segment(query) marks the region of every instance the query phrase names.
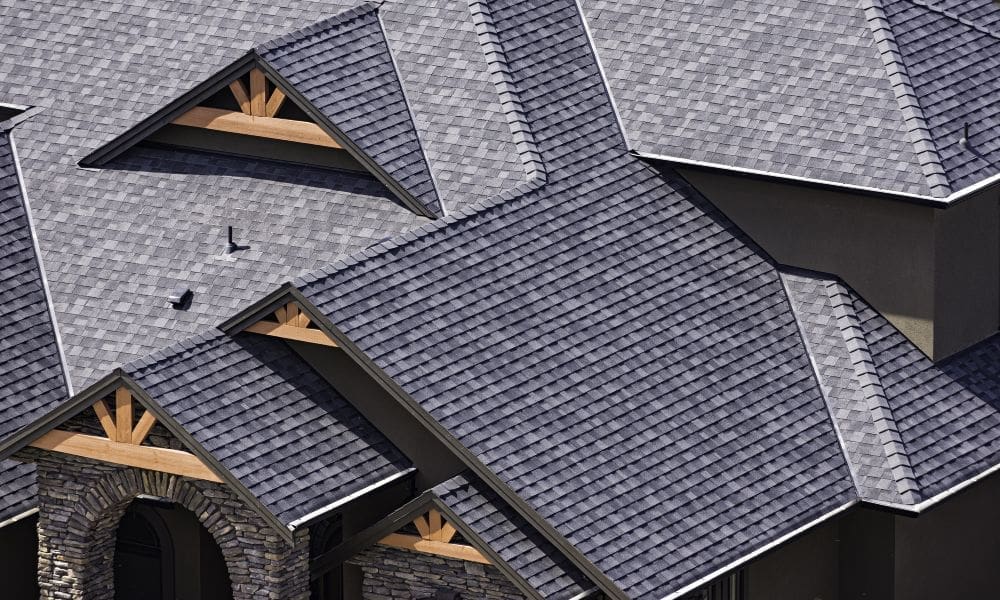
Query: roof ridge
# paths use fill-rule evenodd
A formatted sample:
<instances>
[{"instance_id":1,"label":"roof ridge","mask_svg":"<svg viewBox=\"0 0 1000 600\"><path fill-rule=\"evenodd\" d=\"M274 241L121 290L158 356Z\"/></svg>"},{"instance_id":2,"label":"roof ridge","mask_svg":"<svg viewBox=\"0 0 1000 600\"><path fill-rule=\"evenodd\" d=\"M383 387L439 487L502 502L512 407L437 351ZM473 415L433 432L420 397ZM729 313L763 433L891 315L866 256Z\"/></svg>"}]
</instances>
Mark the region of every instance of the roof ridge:
<instances>
[{"instance_id":1,"label":"roof ridge","mask_svg":"<svg viewBox=\"0 0 1000 600\"><path fill-rule=\"evenodd\" d=\"M890 84L903 116L904 122L931 194L935 195L946 196L952 192L952 187L943 167L937 147L931 134L928 123L911 82L881 0L863 0L862 5L864 13L880 56L886 68Z\"/></svg>"},{"instance_id":2,"label":"roof ridge","mask_svg":"<svg viewBox=\"0 0 1000 600\"><path fill-rule=\"evenodd\" d=\"M946 17L980 32L1000 40L1000 33L994 32L976 23L942 8L936 7L922 0L907 0L912 4Z\"/></svg>"},{"instance_id":3,"label":"roof ridge","mask_svg":"<svg viewBox=\"0 0 1000 600\"><path fill-rule=\"evenodd\" d=\"M497 90L502 109L513 135L515 147L529 179L546 179L547 172L529 122L514 83L514 79L490 9L485 0L469 0L469 5L478 40L483 52L491 78Z\"/></svg>"},{"instance_id":4,"label":"roof ridge","mask_svg":"<svg viewBox=\"0 0 1000 600\"><path fill-rule=\"evenodd\" d=\"M920 500L919 488L902 439L898 432L895 421L868 345L861 327L850 291L838 278L825 281L824 287L853 365L896 484L901 499L910 504L914 504Z\"/></svg>"},{"instance_id":5,"label":"roof ridge","mask_svg":"<svg viewBox=\"0 0 1000 600\"><path fill-rule=\"evenodd\" d=\"M369 12L377 12L381 5L370 1L366 1L358 5L344 10L305 26L288 32L282 35L255 46L254 50L259 53L268 50L278 48L300 38L316 33L360 15Z\"/></svg>"}]
</instances>

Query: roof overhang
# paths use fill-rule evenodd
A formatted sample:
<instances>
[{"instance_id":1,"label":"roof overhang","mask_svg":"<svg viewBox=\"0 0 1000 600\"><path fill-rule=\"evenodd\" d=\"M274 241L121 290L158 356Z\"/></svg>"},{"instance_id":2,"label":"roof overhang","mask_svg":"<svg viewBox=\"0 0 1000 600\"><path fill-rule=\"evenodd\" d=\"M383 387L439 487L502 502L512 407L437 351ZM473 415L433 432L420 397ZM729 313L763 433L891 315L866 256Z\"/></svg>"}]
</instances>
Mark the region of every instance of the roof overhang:
<instances>
[{"instance_id":1,"label":"roof overhang","mask_svg":"<svg viewBox=\"0 0 1000 600\"><path fill-rule=\"evenodd\" d=\"M641 159L659 162L676 167L684 167L701 170L748 177L761 180L792 184L828 190L881 198L936 208L946 208L962 202L977 193L1000 187L1000 172L977 183L957 191L945 197L939 197L901 192L879 188L854 185L829 180L825 180L747 168L686 158L632 150L631 154Z\"/></svg>"},{"instance_id":2,"label":"roof overhang","mask_svg":"<svg viewBox=\"0 0 1000 600\"><path fill-rule=\"evenodd\" d=\"M231 488L238 496L252 508L289 544L293 543L293 528L287 526L261 504L251 492L169 414L161 407L127 374L119 368L112 372L12 436L0 441L0 460L8 458L55 430L60 424L92 407L97 402L123 388L128 390L136 401L172 434L224 484Z\"/></svg>"}]
</instances>

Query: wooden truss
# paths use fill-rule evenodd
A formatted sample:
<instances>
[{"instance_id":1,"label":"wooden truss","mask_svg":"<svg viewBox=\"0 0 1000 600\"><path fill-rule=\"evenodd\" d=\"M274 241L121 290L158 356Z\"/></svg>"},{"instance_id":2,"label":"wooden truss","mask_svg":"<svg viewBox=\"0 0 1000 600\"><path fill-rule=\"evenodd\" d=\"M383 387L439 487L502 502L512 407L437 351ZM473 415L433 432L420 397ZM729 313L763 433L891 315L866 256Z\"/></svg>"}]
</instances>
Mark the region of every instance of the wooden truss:
<instances>
[{"instance_id":1,"label":"wooden truss","mask_svg":"<svg viewBox=\"0 0 1000 600\"><path fill-rule=\"evenodd\" d=\"M491 564L491 561L484 556L476 549L469 545L450 543L456 533L456 529L451 524L444 521L440 512L435 509L430 509L426 514L418 517L413 522L420 535L416 536L398 533L389 534L378 542L383 545L478 563Z\"/></svg>"},{"instance_id":2,"label":"wooden truss","mask_svg":"<svg viewBox=\"0 0 1000 600\"><path fill-rule=\"evenodd\" d=\"M241 78L231 82L229 87L241 110L235 111L205 106L196 106L174 120L172 124L225 132L333 148L342 147L314 122L280 118L276 116L286 100L286 93L272 83L272 93L267 97L267 78L259 68L250 70L250 89L249 94Z\"/></svg>"},{"instance_id":3,"label":"wooden truss","mask_svg":"<svg viewBox=\"0 0 1000 600\"><path fill-rule=\"evenodd\" d=\"M246 327L245 331L282 338L289 340L299 341L335 347L337 346L336 342L327 336L324 332L317 328L295 302L290 302L276 309L274 316L275 320L260 320Z\"/></svg>"},{"instance_id":4,"label":"wooden truss","mask_svg":"<svg viewBox=\"0 0 1000 600\"><path fill-rule=\"evenodd\" d=\"M31 443L33 447L110 463L169 473L208 481L221 482L220 478L197 457L189 452L141 445L156 422L156 417L147 409L136 423L134 419L134 405L131 393L127 388L121 387L115 391L115 411L113 416L103 398L92 405L107 438L63 430L52 430Z\"/></svg>"}]
</instances>

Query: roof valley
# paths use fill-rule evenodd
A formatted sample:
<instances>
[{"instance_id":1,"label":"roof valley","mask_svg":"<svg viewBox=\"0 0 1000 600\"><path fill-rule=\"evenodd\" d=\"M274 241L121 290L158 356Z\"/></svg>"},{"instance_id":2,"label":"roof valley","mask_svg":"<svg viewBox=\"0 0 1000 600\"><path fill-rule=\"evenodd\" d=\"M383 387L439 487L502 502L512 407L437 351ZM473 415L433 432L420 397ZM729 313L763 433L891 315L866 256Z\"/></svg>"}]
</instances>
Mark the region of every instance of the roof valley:
<instances>
[{"instance_id":1,"label":"roof valley","mask_svg":"<svg viewBox=\"0 0 1000 600\"><path fill-rule=\"evenodd\" d=\"M932 196L944 197L951 193L952 187L945 172L939 153L917 95L914 89L881 0L865 0L863 4L865 17L875 40L878 53L886 68L890 84L899 106L911 142Z\"/></svg>"}]
</instances>

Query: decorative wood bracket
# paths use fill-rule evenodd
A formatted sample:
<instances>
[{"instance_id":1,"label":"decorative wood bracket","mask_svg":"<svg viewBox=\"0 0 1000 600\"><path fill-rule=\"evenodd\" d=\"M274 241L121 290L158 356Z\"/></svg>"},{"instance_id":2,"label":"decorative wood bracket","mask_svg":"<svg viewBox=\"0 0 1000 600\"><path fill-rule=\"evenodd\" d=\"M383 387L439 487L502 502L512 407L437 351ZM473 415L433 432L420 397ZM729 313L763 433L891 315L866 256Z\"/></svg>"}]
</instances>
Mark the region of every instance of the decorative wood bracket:
<instances>
[{"instance_id":1,"label":"decorative wood bracket","mask_svg":"<svg viewBox=\"0 0 1000 600\"><path fill-rule=\"evenodd\" d=\"M476 549L469 545L450 543L457 531L454 526L444 521L440 512L435 509L430 509L426 515L417 517L413 522L420 534L419 536L397 533L390 534L379 541L381 545L406 549L456 559L485 564L492 563Z\"/></svg>"},{"instance_id":2,"label":"decorative wood bracket","mask_svg":"<svg viewBox=\"0 0 1000 600\"><path fill-rule=\"evenodd\" d=\"M290 302L275 311L274 315L275 321L265 320L258 321L246 327L245 331L287 339L335 347L337 346L336 342L330 338L313 324L306 314L302 312L299 306L295 302Z\"/></svg>"},{"instance_id":3,"label":"decorative wood bracket","mask_svg":"<svg viewBox=\"0 0 1000 600\"><path fill-rule=\"evenodd\" d=\"M241 110L234 111L204 106L196 106L174 120L173 124L300 143L333 148L342 147L314 122L276 117L286 99L286 93L272 83L272 93L267 97L267 78L261 69L255 68L250 71L250 89L249 94L242 80L238 78L229 84L229 88Z\"/></svg>"},{"instance_id":4,"label":"decorative wood bracket","mask_svg":"<svg viewBox=\"0 0 1000 600\"><path fill-rule=\"evenodd\" d=\"M156 422L156 417L147 409L135 423L133 409L134 405L131 393L126 387L120 387L115 392L115 413L113 418L104 399L98 401L92 406L107 438L61 430L50 431L31 443L32 447L98 460L110 463L152 470L221 483L221 479L196 456L188 452L141 445Z\"/></svg>"}]
</instances>

